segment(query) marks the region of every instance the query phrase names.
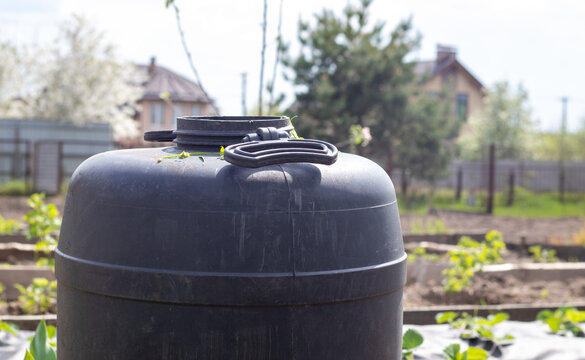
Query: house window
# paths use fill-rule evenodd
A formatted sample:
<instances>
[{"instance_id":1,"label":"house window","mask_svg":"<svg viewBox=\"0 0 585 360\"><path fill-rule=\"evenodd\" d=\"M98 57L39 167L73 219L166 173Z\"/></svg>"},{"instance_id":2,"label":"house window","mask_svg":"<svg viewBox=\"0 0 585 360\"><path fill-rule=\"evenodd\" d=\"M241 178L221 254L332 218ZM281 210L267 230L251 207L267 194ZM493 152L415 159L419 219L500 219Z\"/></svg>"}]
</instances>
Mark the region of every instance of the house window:
<instances>
[{"instance_id":1,"label":"house window","mask_svg":"<svg viewBox=\"0 0 585 360\"><path fill-rule=\"evenodd\" d=\"M186 115L184 114L183 105L181 104L174 104L172 108L172 112L171 127L172 129L176 129L177 118Z\"/></svg>"},{"instance_id":2,"label":"house window","mask_svg":"<svg viewBox=\"0 0 585 360\"><path fill-rule=\"evenodd\" d=\"M150 108L151 122L151 128L162 128L164 124L164 104L162 103L153 103Z\"/></svg>"},{"instance_id":3,"label":"house window","mask_svg":"<svg viewBox=\"0 0 585 360\"><path fill-rule=\"evenodd\" d=\"M464 122L467 120L468 110L468 95L466 94L461 93L456 95L456 113L457 117L460 121Z\"/></svg>"},{"instance_id":4,"label":"house window","mask_svg":"<svg viewBox=\"0 0 585 360\"><path fill-rule=\"evenodd\" d=\"M197 116L201 115L201 107L198 105L192 105L191 107L191 111L190 115L193 116Z\"/></svg>"}]
</instances>

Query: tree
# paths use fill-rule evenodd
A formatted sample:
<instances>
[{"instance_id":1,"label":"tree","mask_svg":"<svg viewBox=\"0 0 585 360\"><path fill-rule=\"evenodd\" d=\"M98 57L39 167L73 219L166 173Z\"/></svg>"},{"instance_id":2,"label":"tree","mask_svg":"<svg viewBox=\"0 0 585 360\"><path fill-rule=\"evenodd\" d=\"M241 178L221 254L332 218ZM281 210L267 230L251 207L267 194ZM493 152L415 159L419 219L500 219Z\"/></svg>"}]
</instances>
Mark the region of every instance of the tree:
<instances>
[{"instance_id":1,"label":"tree","mask_svg":"<svg viewBox=\"0 0 585 360\"><path fill-rule=\"evenodd\" d=\"M14 87L17 80L17 76L18 58L15 47L11 46L10 44L2 43L0 46L0 59L2 59L0 67L0 111L3 115L7 111L10 104L11 97L15 95L11 92Z\"/></svg>"},{"instance_id":2,"label":"tree","mask_svg":"<svg viewBox=\"0 0 585 360\"><path fill-rule=\"evenodd\" d=\"M115 55L113 46L104 42L103 34L96 30L83 17L75 16L63 25L55 46L49 49L36 49L33 56L21 56L18 60L19 64L28 64L27 75L30 79L30 83L19 86L12 96L20 98L23 105L19 115L23 117L30 117L75 123L80 125L91 122L108 122L112 127L114 138L118 140L128 137L135 137L138 133L136 123L133 119L138 107L137 102L141 97L143 91L142 84L146 79L146 74L138 70L136 66L118 61Z\"/></svg>"},{"instance_id":3,"label":"tree","mask_svg":"<svg viewBox=\"0 0 585 360\"><path fill-rule=\"evenodd\" d=\"M30 71L29 67L30 63L25 49L20 49L9 43L0 43L0 116L5 117L19 117L22 113L22 97L24 94L20 92L28 87L24 85L27 84L27 75Z\"/></svg>"},{"instance_id":4,"label":"tree","mask_svg":"<svg viewBox=\"0 0 585 360\"><path fill-rule=\"evenodd\" d=\"M409 99L404 116L405 121L393 140L394 154L394 163L402 170L402 194L407 195L408 176L430 181L432 185L445 174L450 161L455 153L455 140L458 136L461 123L453 113L449 101L451 97L447 93L441 94L439 98L433 98L425 94L419 94L415 92Z\"/></svg>"},{"instance_id":5,"label":"tree","mask_svg":"<svg viewBox=\"0 0 585 360\"><path fill-rule=\"evenodd\" d=\"M528 93L520 84L514 92L507 82L496 82L486 94L484 110L477 116L470 119L471 131L460 139L461 157L468 159L481 159L483 150L491 143L496 145L496 157L501 158L524 158L530 155L530 143L534 125L528 105Z\"/></svg>"},{"instance_id":6,"label":"tree","mask_svg":"<svg viewBox=\"0 0 585 360\"><path fill-rule=\"evenodd\" d=\"M532 158L536 160L556 160L563 159L569 161L581 161L585 160L585 118L583 118L581 127L574 132L569 132L565 134L564 145L562 146L562 134L558 132L536 132L533 137L530 143L530 153ZM561 155L562 147L565 153Z\"/></svg>"},{"instance_id":7,"label":"tree","mask_svg":"<svg viewBox=\"0 0 585 360\"><path fill-rule=\"evenodd\" d=\"M446 134L450 135L457 126L451 124L437 101L417 92L417 79L413 71L414 64L404 59L419 44L419 37L411 34L411 20L403 21L389 34L385 34L384 23L369 24L369 7L372 0L362 0L359 6L347 6L340 18L328 9L315 16L315 26L303 21L299 21L299 40L302 48L296 59L286 58L284 63L293 73L293 83L299 87L292 111L300 116L295 125L303 135L320 138L336 143L345 143L353 124L372 128L372 143L368 150L360 150L378 159L386 157L388 162L401 166L405 170L410 167L411 175L428 179L436 178L448 152L442 150ZM449 126L442 128L448 122Z\"/></svg>"}]
</instances>

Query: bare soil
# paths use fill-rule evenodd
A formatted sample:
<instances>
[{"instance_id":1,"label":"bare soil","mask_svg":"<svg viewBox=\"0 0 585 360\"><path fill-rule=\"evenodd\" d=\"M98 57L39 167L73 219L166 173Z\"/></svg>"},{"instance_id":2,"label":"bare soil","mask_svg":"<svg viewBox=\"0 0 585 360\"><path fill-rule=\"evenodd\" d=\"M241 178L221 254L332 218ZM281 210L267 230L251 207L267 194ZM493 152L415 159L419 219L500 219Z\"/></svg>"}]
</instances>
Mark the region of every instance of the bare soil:
<instances>
[{"instance_id":1,"label":"bare soil","mask_svg":"<svg viewBox=\"0 0 585 360\"><path fill-rule=\"evenodd\" d=\"M0 196L0 215L5 219L12 219L22 221L22 217L31 210L27 204L28 197L20 196ZM59 195L57 196L47 197L45 200L46 203L52 203L56 205L62 215L65 201L65 195Z\"/></svg>"},{"instance_id":2,"label":"bare soil","mask_svg":"<svg viewBox=\"0 0 585 360\"><path fill-rule=\"evenodd\" d=\"M514 277L497 275L490 275L486 276L475 276L472 281L472 285L459 293L444 293L441 283L432 282L425 284L406 284L404 295L404 307L448 305L475 304L479 305L483 303L490 305L495 304L527 304L585 302L585 277L565 281L561 280L553 281L541 281L523 282Z\"/></svg>"},{"instance_id":3,"label":"bare soil","mask_svg":"<svg viewBox=\"0 0 585 360\"><path fill-rule=\"evenodd\" d=\"M0 304L0 315L27 315L21 308L21 303L18 301L11 301L9 302ZM45 313L48 314L55 314L56 312L56 305L53 305L49 311Z\"/></svg>"},{"instance_id":4,"label":"bare soil","mask_svg":"<svg viewBox=\"0 0 585 360\"><path fill-rule=\"evenodd\" d=\"M530 219L509 217L495 216L484 214L477 214L443 211L438 211L431 215L423 215L405 214L401 215L401 220L402 228L404 233L409 233L414 223L422 220L424 223L438 219L442 221L450 232L487 232L493 230L499 230L503 235L504 241L508 243L519 243L521 238L524 237L528 243L534 243L569 244L574 235L585 227L585 219L576 217L568 218L550 218Z\"/></svg>"}]
</instances>

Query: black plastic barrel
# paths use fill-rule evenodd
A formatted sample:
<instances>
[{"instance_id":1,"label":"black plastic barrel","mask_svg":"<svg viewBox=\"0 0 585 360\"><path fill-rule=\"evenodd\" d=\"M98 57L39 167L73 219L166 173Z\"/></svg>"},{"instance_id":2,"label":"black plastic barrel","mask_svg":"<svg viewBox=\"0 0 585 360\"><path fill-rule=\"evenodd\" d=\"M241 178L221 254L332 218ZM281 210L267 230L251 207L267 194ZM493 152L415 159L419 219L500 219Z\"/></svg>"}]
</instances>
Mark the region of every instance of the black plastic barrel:
<instances>
[{"instance_id":1,"label":"black plastic barrel","mask_svg":"<svg viewBox=\"0 0 585 360\"><path fill-rule=\"evenodd\" d=\"M60 360L123 359L210 359L259 360L314 359L397 360L401 358L402 299L406 265L394 187L386 173L376 163L355 155L341 153L321 143L286 139L291 130L289 118L267 117L179 117L177 131L146 133L145 139L176 142L176 146L112 151L93 156L76 169L68 189L60 240L56 254L56 275L58 279L58 356ZM252 142L227 147L224 159L217 153L221 145L240 143L245 135ZM257 165L268 156L267 166ZM312 151L316 163L308 162ZM186 152L193 155L169 157Z\"/></svg>"}]
</instances>

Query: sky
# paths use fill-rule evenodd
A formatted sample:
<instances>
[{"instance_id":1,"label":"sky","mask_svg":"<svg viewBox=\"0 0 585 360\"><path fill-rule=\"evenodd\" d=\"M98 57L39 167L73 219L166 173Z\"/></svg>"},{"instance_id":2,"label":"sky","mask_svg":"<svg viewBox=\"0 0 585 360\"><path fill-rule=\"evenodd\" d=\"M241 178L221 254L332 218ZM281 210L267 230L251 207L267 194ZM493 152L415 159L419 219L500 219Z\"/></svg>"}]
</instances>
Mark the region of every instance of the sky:
<instances>
[{"instance_id":1,"label":"sky","mask_svg":"<svg viewBox=\"0 0 585 360\"><path fill-rule=\"evenodd\" d=\"M385 22L388 34L402 19L412 17L414 30L422 36L421 46L410 57L413 61L434 59L437 43L456 46L458 59L487 87L498 81L508 81L515 88L520 82L528 92L533 117L543 130L559 131L562 114L561 97L568 96L567 116L569 130L576 130L585 122L585 0L416 0L402 1L374 0L371 9L371 20ZM157 63L194 80L180 40L174 10L165 8L165 0L0 0L0 40L21 44L51 44L58 35L59 25L73 14L84 15L105 34L106 41L116 45L118 58L145 65L153 55ZM257 105L261 56L263 0L216 0L212 1L176 0L181 15L186 39L205 90L214 98L222 115L242 115L242 73L247 73L246 102L248 110ZM297 33L298 19L309 20L324 8L334 10L339 14L346 5L358 1L282 0L283 11L282 33L284 41L289 42L291 56L298 53ZM281 0L268 0L267 35L265 82L273 77L279 5ZM286 104L294 99L294 87L282 77L281 67L277 70L276 91L287 94Z\"/></svg>"}]
</instances>

